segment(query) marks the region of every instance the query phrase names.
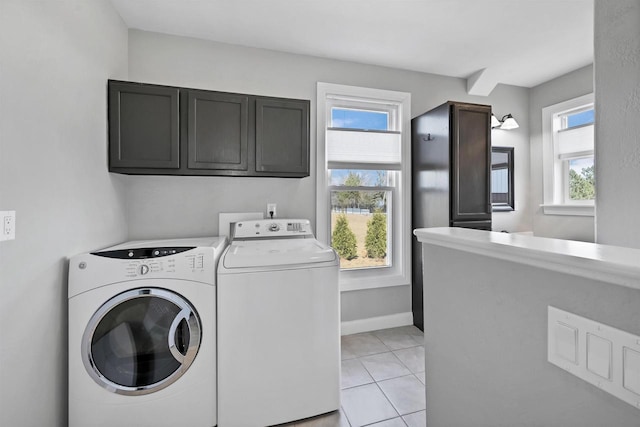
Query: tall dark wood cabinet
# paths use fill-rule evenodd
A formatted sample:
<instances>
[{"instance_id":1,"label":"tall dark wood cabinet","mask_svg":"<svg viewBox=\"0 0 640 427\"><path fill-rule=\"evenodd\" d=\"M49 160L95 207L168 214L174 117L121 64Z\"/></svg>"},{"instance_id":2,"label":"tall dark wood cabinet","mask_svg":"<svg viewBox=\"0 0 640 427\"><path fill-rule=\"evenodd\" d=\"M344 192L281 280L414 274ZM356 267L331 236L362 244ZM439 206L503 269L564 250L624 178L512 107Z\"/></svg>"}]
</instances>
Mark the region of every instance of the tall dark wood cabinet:
<instances>
[{"instance_id":1,"label":"tall dark wood cabinet","mask_svg":"<svg viewBox=\"0 0 640 427\"><path fill-rule=\"evenodd\" d=\"M116 173L158 175L209 175L299 178L309 176L310 114L310 101L221 92L109 80L109 170Z\"/></svg>"},{"instance_id":2,"label":"tall dark wood cabinet","mask_svg":"<svg viewBox=\"0 0 640 427\"><path fill-rule=\"evenodd\" d=\"M459 227L491 230L492 207L491 202L491 106L450 101L412 119L412 228L443 227ZM413 243L412 306L414 323L419 329L424 329L423 295L422 245L414 238Z\"/></svg>"}]
</instances>

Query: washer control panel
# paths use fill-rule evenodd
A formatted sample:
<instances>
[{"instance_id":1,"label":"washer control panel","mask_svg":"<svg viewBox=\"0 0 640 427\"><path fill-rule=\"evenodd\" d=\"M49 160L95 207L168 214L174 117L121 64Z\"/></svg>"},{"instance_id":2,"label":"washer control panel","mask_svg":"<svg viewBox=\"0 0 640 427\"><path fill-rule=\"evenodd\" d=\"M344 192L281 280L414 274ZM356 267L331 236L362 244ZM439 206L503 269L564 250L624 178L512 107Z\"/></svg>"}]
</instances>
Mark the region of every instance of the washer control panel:
<instances>
[{"instance_id":1,"label":"washer control panel","mask_svg":"<svg viewBox=\"0 0 640 427\"><path fill-rule=\"evenodd\" d=\"M251 220L238 222L232 224L232 240L245 239L267 238L292 237L309 237L313 238L313 234L309 220L291 219L266 219L264 220Z\"/></svg>"}]
</instances>

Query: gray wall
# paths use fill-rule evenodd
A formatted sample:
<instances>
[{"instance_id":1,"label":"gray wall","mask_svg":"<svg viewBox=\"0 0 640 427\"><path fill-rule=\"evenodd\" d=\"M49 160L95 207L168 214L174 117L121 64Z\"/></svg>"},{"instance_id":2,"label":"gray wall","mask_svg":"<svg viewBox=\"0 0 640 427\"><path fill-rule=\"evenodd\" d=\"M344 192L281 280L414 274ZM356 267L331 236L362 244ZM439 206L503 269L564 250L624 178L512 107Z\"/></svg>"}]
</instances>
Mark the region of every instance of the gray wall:
<instances>
[{"instance_id":1,"label":"gray wall","mask_svg":"<svg viewBox=\"0 0 640 427\"><path fill-rule=\"evenodd\" d=\"M279 203L279 215L315 218L315 86L320 81L412 92L414 116L450 99L492 104L498 114L513 113L517 118L528 116L527 89L499 85L489 98L467 96L465 80L233 46L135 31L128 31L107 0L32 1L2 0L0 7L0 41L2 68L0 83L0 210L17 210L17 240L0 243L0 425L66 426L67 257L128 239L217 234L217 213L263 209L266 201ZM131 177L107 173L106 79L128 79L286 97L312 99L312 177L300 180L178 177ZM393 289L356 291L344 295L347 321L409 310L408 286ZM526 230L531 228L526 208L512 213L497 214L494 221L498 229ZM528 154L528 128L524 125L510 134L504 144L514 143ZM526 165L529 158L516 157L516 161ZM528 187L524 176L517 186ZM20 321L20 327L6 327Z\"/></svg>"},{"instance_id":2,"label":"gray wall","mask_svg":"<svg viewBox=\"0 0 640 427\"><path fill-rule=\"evenodd\" d=\"M640 193L638 189L640 177L640 32L640 0L600 0L595 2L595 35L596 143L597 242L640 248L640 228L637 217L640 210Z\"/></svg>"},{"instance_id":3,"label":"gray wall","mask_svg":"<svg viewBox=\"0 0 640 427\"><path fill-rule=\"evenodd\" d=\"M517 211L508 213L497 213L494 220L496 229L514 231L531 230L531 219L526 197L528 186L528 89L510 86L498 86L489 98L466 95L466 80L434 75L236 46L189 38L132 30L129 34L129 78L134 81L273 96L311 99L311 176L303 179L204 177L127 177L127 200L131 238L146 238L218 234L217 217L219 212L264 211L267 202L277 202L279 216L310 218L315 224L316 126L316 85L318 81L409 92L412 96L412 115L416 116L447 100L465 101L492 104L498 115L510 113L521 120L521 128L514 131L498 131L501 145L516 145L517 189ZM384 290L354 291L344 295L343 319L352 320L410 311L410 297L406 286L394 291Z\"/></svg>"},{"instance_id":4,"label":"gray wall","mask_svg":"<svg viewBox=\"0 0 640 427\"><path fill-rule=\"evenodd\" d=\"M564 427L638 427L640 417L637 409L547 362L547 306L551 305L635 334L640 334L640 291L487 257L434 246L425 246L425 338L427 421L429 427L453 426L458 427L523 427L527 426Z\"/></svg>"},{"instance_id":5,"label":"gray wall","mask_svg":"<svg viewBox=\"0 0 640 427\"><path fill-rule=\"evenodd\" d=\"M106 80L110 77L127 78L127 29L108 1L40 1L2 0L0 7L0 52L2 75L0 79L0 209L17 211L16 240L0 242L0 426L67 426L67 256L127 239L123 178L107 174Z\"/></svg>"},{"instance_id":6,"label":"gray wall","mask_svg":"<svg viewBox=\"0 0 640 427\"><path fill-rule=\"evenodd\" d=\"M529 104L530 144L531 151L530 158L531 163L530 192L530 197L533 220L533 234L538 236L594 242L594 217L574 216L544 215L540 206L544 202L543 193L543 171L542 108L572 99L586 94L593 93L593 66L591 65L567 74L535 87L530 90ZM598 191L598 206L601 202L601 195Z\"/></svg>"},{"instance_id":7,"label":"gray wall","mask_svg":"<svg viewBox=\"0 0 640 427\"><path fill-rule=\"evenodd\" d=\"M497 115L511 113L520 119L521 128L513 131L494 131L494 136L499 145L516 145L518 211L509 213L496 213L495 218L496 228L514 231L531 230L531 219L526 198L528 187L528 89L499 85L488 98L466 95L466 80L359 64L236 46L183 37L171 36L135 30L129 30L129 79L135 81L283 97L311 99L311 177L302 179L265 179L213 177L199 178L128 177L131 235L135 238L208 234L217 234L217 216L218 212L264 211L268 202L277 202L280 216L309 218L315 223L316 85L318 81L408 92L412 93L412 115L416 116L448 100L453 100L492 104ZM174 203L189 198L189 204Z\"/></svg>"},{"instance_id":8,"label":"gray wall","mask_svg":"<svg viewBox=\"0 0 640 427\"><path fill-rule=\"evenodd\" d=\"M342 292L341 297L341 321L346 322L363 319L409 312L411 311L411 286L398 286L396 287L391 287Z\"/></svg>"}]
</instances>

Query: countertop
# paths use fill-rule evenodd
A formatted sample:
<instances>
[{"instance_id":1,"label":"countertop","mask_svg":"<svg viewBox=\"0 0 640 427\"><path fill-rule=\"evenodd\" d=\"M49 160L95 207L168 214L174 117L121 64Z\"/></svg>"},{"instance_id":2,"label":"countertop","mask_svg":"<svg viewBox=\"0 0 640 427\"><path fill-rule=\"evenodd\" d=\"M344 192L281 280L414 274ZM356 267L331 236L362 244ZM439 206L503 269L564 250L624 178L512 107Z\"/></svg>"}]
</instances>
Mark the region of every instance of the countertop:
<instances>
[{"instance_id":1,"label":"countertop","mask_svg":"<svg viewBox=\"0 0 640 427\"><path fill-rule=\"evenodd\" d=\"M632 288L640 289L640 249L629 248L576 241L547 238L526 235L484 231L470 229L441 227L443 228L424 228L414 230L414 235L424 244L439 246L555 271Z\"/></svg>"}]
</instances>

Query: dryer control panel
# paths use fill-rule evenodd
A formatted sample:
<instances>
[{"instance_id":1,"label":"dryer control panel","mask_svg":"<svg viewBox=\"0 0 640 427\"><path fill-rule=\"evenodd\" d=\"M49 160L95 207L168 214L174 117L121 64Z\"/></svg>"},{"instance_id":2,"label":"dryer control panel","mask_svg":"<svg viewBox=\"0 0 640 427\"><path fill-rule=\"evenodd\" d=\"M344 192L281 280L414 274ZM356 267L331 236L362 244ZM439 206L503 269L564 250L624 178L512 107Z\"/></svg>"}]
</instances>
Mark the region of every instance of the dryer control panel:
<instances>
[{"instance_id":1,"label":"dryer control panel","mask_svg":"<svg viewBox=\"0 0 640 427\"><path fill-rule=\"evenodd\" d=\"M193 249L195 247L160 247L158 248L139 248L125 249L101 251L91 253L94 255L110 258L125 259L142 259L163 257L173 255Z\"/></svg>"},{"instance_id":2,"label":"dryer control panel","mask_svg":"<svg viewBox=\"0 0 640 427\"><path fill-rule=\"evenodd\" d=\"M205 254L201 251L193 250L197 247L157 247L153 248L140 248L111 250L91 253L94 255L107 258L123 260L122 264L126 278L134 278L148 275L152 277L156 274L160 273L172 275L179 271L202 272L205 268Z\"/></svg>"},{"instance_id":3,"label":"dryer control panel","mask_svg":"<svg viewBox=\"0 0 640 427\"><path fill-rule=\"evenodd\" d=\"M157 260L136 260L125 263L126 277L130 278L134 277L143 276L150 274L163 272L168 273L175 273L176 259L167 259L165 262Z\"/></svg>"},{"instance_id":4,"label":"dryer control panel","mask_svg":"<svg viewBox=\"0 0 640 427\"><path fill-rule=\"evenodd\" d=\"M215 286L218 261L226 246L227 238L214 236L213 237L136 241L127 242L88 253L77 255L69 259L69 286L68 295L69 299L86 291L113 284L130 283L131 287L146 286L163 287L170 286L176 279L202 283Z\"/></svg>"},{"instance_id":5,"label":"dryer control panel","mask_svg":"<svg viewBox=\"0 0 640 427\"><path fill-rule=\"evenodd\" d=\"M231 240L256 239L290 238L295 237L312 238L314 237L309 220L295 219L266 219L264 220L250 220L233 223L231 229Z\"/></svg>"}]
</instances>

